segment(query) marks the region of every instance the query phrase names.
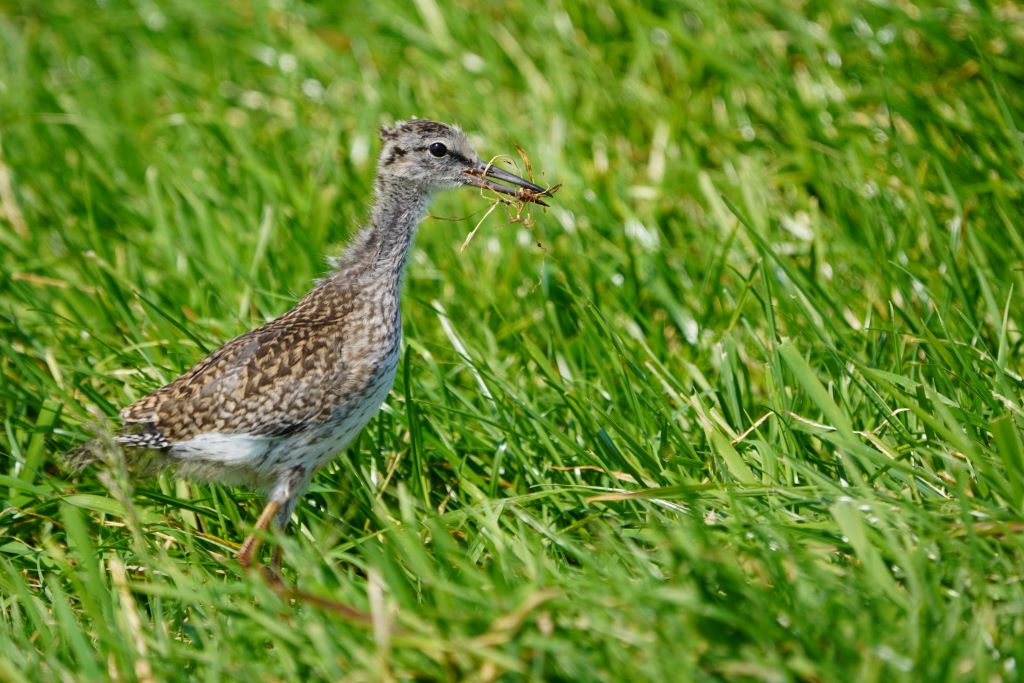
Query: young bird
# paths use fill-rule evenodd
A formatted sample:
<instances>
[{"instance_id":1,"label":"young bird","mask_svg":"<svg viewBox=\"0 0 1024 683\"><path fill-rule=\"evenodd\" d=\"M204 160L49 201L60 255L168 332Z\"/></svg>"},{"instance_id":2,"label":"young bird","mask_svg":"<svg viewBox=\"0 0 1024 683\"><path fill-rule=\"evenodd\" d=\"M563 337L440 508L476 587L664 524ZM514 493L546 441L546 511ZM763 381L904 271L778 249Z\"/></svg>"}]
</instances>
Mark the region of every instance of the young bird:
<instances>
[{"instance_id":1,"label":"young bird","mask_svg":"<svg viewBox=\"0 0 1024 683\"><path fill-rule=\"evenodd\" d=\"M171 466L182 477L250 486L268 492L268 501L255 526L256 533L274 523L285 529L296 504L317 471L344 449L377 412L392 386L398 362L401 339L400 290L402 272L418 225L437 191L469 185L515 196L517 191L496 181L520 188L519 196L541 203L539 196L551 196L545 189L481 160L459 127L416 118L379 131L382 144L369 223L359 231L343 254L332 261L333 271L290 310L278 318L221 346L176 380L121 410L124 427L115 440L129 453L147 454L147 471ZM98 457L101 447L94 441L71 453L72 464L81 466ZM244 567L251 565L259 543L255 532L242 545L237 558Z\"/></svg>"}]
</instances>

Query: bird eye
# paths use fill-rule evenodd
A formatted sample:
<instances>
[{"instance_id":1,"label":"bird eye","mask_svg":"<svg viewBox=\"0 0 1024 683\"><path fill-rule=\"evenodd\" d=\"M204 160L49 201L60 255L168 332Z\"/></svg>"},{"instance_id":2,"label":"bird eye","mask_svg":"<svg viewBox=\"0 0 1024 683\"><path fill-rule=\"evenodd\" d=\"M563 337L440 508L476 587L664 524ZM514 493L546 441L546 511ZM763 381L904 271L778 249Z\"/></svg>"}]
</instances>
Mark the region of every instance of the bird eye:
<instances>
[{"instance_id":1,"label":"bird eye","mask_svg":"<svg viewBox=\"0 0 1024 683\"><path fill-rule=\"evenodd\" d=\"M434 142L429 146L429 150L432 155L436 157L442 157L446 155L448 151L446 145L440 142Z\"/></svg>"}]
</instances>

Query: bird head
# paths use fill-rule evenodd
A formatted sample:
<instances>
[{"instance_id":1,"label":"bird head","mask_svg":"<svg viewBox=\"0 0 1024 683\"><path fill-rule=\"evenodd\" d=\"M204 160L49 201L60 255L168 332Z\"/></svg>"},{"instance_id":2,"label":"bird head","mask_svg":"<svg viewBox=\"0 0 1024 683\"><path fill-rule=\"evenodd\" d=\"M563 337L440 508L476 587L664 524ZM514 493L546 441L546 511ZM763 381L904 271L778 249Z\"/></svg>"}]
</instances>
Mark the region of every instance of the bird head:
<instances>
[{"instance_id":1,"label":"bird head","mask_svg":"<svg viewBox=\"0 0 1024 683\"><path fill-rule=\"evenodd\" d=\"M546 189L480 159L463 131L457 127L422 119L397 122L393 128L383 127L379 131L383 145L378 164L378 178L394 178L400 182L419 186L430 192L467 185L486 188L503 194L516 196L518 192L508 186L524 188L529 192L518 196L543 204L534 195L551 196ZM509 185L502 185L497 180Z\"/></svg>"}]
</instances>

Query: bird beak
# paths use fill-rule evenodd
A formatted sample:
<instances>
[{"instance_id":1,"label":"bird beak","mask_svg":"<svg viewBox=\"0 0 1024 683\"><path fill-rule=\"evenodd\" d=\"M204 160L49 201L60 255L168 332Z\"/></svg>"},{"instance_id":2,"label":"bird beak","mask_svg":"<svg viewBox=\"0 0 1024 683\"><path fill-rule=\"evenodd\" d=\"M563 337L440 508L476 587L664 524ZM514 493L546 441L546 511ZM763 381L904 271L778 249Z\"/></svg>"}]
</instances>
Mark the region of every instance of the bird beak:
<instances>
[{"instance_id":1,"label":"bird beak","mask_svg":"<svg viewBox=\"0 0 1024 683\"><path fill-rule=\"evenodd\" d=\"M513 196L520 200L536 203L542 206L549 206L538 198L542 196L553 196L552 192L544 188L506 171L490 163L479 162L478 166L464 171L469 177L468 184L487 189L503 194ZM509 184L522 189L515 190L490 180L492 178Z\"/></svg>"}]
</instances>

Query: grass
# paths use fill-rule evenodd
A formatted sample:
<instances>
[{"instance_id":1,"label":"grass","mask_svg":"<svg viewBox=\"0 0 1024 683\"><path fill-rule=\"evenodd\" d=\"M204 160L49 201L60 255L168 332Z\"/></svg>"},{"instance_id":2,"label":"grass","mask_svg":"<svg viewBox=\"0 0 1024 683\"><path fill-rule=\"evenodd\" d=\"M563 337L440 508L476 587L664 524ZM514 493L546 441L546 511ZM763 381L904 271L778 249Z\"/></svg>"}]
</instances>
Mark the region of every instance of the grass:
<instances>
[{"instance_id":1,"label":"grass","mask_svg":"<svg viewBox=\"0 0 1024 683\"><path fill-rule=\"evenodd\" d=\"M515 680L1016 681L1024 664L1024 336L1024 14L1016 4L881 2L580 3L380 2L346 8L290 2L0 2L0 680ZM307 603L284 602L231 558L262 504L253 492L165 479L130 483L115 471L69 476L57 455L105 426L122 406L173 378L220 342L288 309L365 216L379 124L414 114L463 124L485 157L524 147L542 181L564 183L552 208L525 225L492 213L463 253L458 249L488 204L469 190L441 197L420 232L405 286L406 349L398 381L383 410L352 448L318 476L285 543L289 582L373 614L368 626Z\"/></svg>"}]
</instances>

